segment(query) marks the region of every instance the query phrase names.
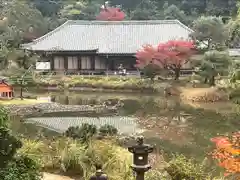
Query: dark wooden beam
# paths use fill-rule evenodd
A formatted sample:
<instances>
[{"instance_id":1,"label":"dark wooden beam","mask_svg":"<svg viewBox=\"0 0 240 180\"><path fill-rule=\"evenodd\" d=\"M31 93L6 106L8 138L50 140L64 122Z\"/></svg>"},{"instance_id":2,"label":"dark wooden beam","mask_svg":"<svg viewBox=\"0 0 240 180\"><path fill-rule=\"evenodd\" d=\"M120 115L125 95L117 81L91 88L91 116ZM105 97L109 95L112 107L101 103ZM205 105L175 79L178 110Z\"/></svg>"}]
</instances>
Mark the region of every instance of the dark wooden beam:
<instances>
[{"instance_id":1,"label":"dark wooden beam","mask_svg":"<svg viewBox=\"0 0 240 180\"><path fill-rule=\"evenodd\" d=\"M81 70L81 56L77 56L78 60L78 70Z\"/></svg>"},{"instance_id":2,"label":"dark wooden beam","mask_svg":"<svg viewBox=\"0 0 240 180\"><path fill-rule=\"evenodd\" d=\"M91 65L91 70L95 70L95 56L93 54L91 57L90 55Z\"/></svg>"},{"instance_id":3,"label":"dark wooden beam","mask_svg":"<svg viewBox=\"0 0 240 180\"><path fill-rule=\"evenodd\" d=\"M50 68L52 72L54 69L54 56L52 55L50 59Z\"/></svg>"},{"instance_id":4,"label":"dark wooden beam","mask_svg":"<svg viewBox=\"0 0 240 180\"><path fill-rule=\"evenodd\" d=\"M64 69L67 70L68 70L68 57L66 56L64 56Z\"/></svg>"}]
</instances>

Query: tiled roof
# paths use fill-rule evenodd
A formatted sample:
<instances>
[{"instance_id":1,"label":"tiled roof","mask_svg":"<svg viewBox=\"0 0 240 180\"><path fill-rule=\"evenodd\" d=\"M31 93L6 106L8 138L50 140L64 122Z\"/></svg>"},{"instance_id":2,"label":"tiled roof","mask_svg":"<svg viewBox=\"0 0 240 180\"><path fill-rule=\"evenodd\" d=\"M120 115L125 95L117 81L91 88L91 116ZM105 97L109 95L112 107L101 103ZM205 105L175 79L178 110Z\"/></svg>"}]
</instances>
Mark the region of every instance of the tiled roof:
<instances>
[{"instance_id":1,"label":"tiled roof","mask_svg":"<svg viewBox=\"0 0 240 180\"><path fill-rule=\"evenodd\" d=\"M134 53L145 44L149 44L156 45L161 42L165 42L169 40L182 38L187 39L192 30L177 20L160 20L138 21L111 21L113 22L105 21L82 21L68 21L59 27L45 35L37 39L30 43L22 45L22 48L37 51L84 51L97 50L98 53Z\"/></svg>"}]
</instances>

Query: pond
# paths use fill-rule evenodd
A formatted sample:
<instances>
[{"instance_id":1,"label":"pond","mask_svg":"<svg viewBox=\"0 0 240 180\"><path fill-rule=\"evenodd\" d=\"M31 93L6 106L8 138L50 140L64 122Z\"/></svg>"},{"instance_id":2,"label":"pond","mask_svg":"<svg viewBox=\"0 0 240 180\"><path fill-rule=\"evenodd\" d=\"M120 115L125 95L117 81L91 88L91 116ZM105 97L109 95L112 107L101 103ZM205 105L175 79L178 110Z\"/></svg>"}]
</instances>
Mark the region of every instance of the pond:
<instances>
[{"instance_id":1,"label":"pond","mask_svg":"<svg viewBox=\"0 0 240 180\"><path fill-rule=\"evenodd\" d=\"M88 123L97 125L99 127L105 124L110 124L116 127L120 133L126 134L141 133L145 136L147 143L155 145L158 149L170 154L173 153L182 153L187 156L202 160L210 150L211 146L210 138L214 137L220 134L230 133L240 129L239 112L238 107L227 103L222 104L218 103L199 104L195 106L185 103L177 97L171 97L167 98L161 95L137 94L130 93L122 94L111 93L83 92L76 93L72 92L28 92L39 97L51 97L51 100L62 104L77 105L93 105L102 103L108 101L114 102L119 100L124 104L117 112L110 114L83 114L79 112L57 112L44 114L39 117L32 117L26 120L26 123L22 123L18 117L12 117L12 128L14 132L33 137L43 134L46 136L54 136L65 131L70 126L81 125L81 123Z\"/></svg>"}]
</instances>

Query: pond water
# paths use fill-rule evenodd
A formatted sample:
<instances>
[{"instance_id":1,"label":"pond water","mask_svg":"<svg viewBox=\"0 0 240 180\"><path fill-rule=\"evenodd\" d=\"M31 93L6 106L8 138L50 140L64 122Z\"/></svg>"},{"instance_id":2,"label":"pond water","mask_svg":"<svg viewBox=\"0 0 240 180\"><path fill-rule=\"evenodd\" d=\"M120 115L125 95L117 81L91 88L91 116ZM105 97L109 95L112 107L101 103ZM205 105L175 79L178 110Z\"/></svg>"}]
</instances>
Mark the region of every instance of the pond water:
<instances>
[{"instance_id":1,"label":"pond water","mask_svg":"<svg viewBox=\"0 0 240 180\"><path fill-rule=\"evenodd\" d=\"M63 132L70 126L75 125L81 125L81 123L91 123L99 126L106 124L110 124L118 128L119 132L128 134L135 133L141 133L145 136L147 143L155 145L160 149L168 153L182 153L190 157L196 157L196 159L202 160L211 147L210 137L211 138L221 134L231 133L240 129L240 123L239 119L240 115L239 107L227 103L223 104L218 103L198 104L198 106L194 106L184 103L176 97L172 98L166 98L160 95L138 94L129 93L125 94L88 92L89 93L59 92L47 92L33 93L29 92L32 96L34 94L39 97L51 97L51 99L62 104L86 105L93 104L100 104L110 100L113 102L120 100L124 105L117 113L105 115L99 114L84 114L76 112L57 112L44 114L40 117L32 117L26 120L25 124L20 121L19 117L12 117L12 128L14 132L34 137L44 134L46 136L53 136Z\"/></svg>"}]
</instances>

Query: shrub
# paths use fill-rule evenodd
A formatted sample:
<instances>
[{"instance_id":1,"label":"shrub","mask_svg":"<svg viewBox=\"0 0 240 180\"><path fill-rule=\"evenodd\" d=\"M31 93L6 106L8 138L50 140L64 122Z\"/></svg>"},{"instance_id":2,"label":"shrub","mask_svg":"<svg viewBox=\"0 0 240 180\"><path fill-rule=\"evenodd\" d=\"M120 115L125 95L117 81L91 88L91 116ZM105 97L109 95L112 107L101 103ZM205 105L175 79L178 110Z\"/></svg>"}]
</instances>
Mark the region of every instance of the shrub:
<instances>
[{"instance_id":1,"label":"shrub","mask_svg":"<svg viewBox=\"0 0 240 180\"><path fill-rule=\"evenodd\" d=\"M22 155L28 155L26 156L32 159L40 165L43 165L45 161L46 163L48 160L46 156L42 156L49 152L47 150L45 147L45 144L43 142L34 140L22 139L22 141L23 147L18 150L17 153L17 154ZM40 156L35 156L35 154L42 155L39 157Z\"/></svg>"},{"instance_id":2,"label":"shrub","mask_svg":"<svg viewBox=\"0 0 240 180\"><path fill-rule=\"evenodd\" d=\"M116 135L118 132L117 128L113 127L115 126L109 125L104 125L100 127L99 131L101 135L105 136L109 135L110 136Z\"/></svg>"},{"instance_id":3,"label":"shrub","mask_svg":"<svg viewBox=\"0 0 240 180\"><path fill-rule=\"evenodd\" d=\"M171 176L172 180L184 180L182 179L191 180L202 180L207 178L207 176L204 172L204 170L203 166L195 164L193 160L194 159L189 159L181 155L176 155L178 156L174 156L174 157L169 163L168 167L165 168L165 169L168 173Z\"/></svg>"},{"instance_id":4,"label":"shrub","mask_svg":"<svg viewBox=\"0 0 240 180\"><path fill-rule=\"evenodd\" d=\"M143 73L146 78L151 78L149 79L154 80L155 77L158 73L160 69L157 65L151 64L148 65L143 68Z\"/></svg>"},{"instance_id":5,"label":"shrub","mask_svg":"<svg viewBox=\"0 0 240 180\"><path fill-rule=\"evenodd\" d=\"M0 179L3 180L41 180L40 168L39 167L36 163L36 162L29 158L25 156L18 156L8 163L7 167L1 170L0 173Z\"/></svg>"},{"instance_id":6,"label":"shrub","mask_svg":"<svg viewBox=\"0 0 240 180\"><path fill-rule=\"evenodd\" d=\"M8 128L8 122L9 118L7 110L2 107L0 107L0 163L0 168L3 168L7 166L8 162L12 160L13 159L16 152L22 145L22 143L15 137L11 134L9 129Z\"/></svg>"},{"instance_id":7,"label":"shrub","mask_svg":"<svg viewBox=\"0 0 240 180\"><path fill-rule=\"evenodd\" d=\"M0 168L1 168L5 167L8 163L10 161L13 159L15 154L18 148L19 149L22 145L22 143L17 139L13 136L12 136L7 128L1 127L0 128L0 163Z\"/></svg>"},{"instance_id":8,"label":"shrub","mask_svg":"<svg viewBox=\"0 0 240 180\"><path fill-rule=\"evenodd\" d=\"M154 170L150 170L146 175L146 178L144 179L149 180L171 180L171 177L165 172L163 172L157 169L156 170L152 169Z\"/></svg>"},{"instance_id":9,"label":"shrub","mask_svg":"<svg viewBox=\"0 0 240 180\"><path fill-rule=\"evenodd\" d=\"M7 112L4 108L0 108L0 119L1 121L0 128L0 178L2 180L40 180L39 168L37 164L31 159L25 156L16 156L16 153L18 149L22 147L22 144L20 140L19 140L11 134L9 129L8 128L8 116Z\"/></svg>"},{"instance_id":10,"label":"shrub","mask_svg":"<svg viewBox=\"0 0 240 180\"><path fill-rule=\"evenodd\" d=\"M235 98L231 100L233 103L238 104L240 105L240 98Z\"/></svg>"},{"instance_id":11,"label":"shrub","mask_svg":"<svg viewBox=\"0 0 240 180\"><path fill-rule=\"evenodd\" d=\"M9 123L8 125L9 121L8 123L9 116L8 114L10 114L8 112L4 107L0 106L0 127L8 127Z\"/></svg>"},{"instance_id":12,"label":"shrub","mask_svg":"<svg viewBox=\"0 0 240 180\"><path fill-rule=\"evenodd\" d=\"M61 80L57 79L47 79L49 80L44 79L38 80L38 84L44 86L58 86L63 88L76 87L81 87L98 88L120 90L120 89L141 90L155 91L156 90L153 85L146 82L146 80L143 80L139 78L118 77L105 77L107 76L101 77L96 76L90 77L69 76L68 78L62 79Z\"/></svg>"},{"instance_id":13,"label":"shrub","mask_svg":"<svg viewBox=\"0 0 240 180\"><path fill-rule=\"evenodd\" d=\"M229 99L240 98L240 88L239 88L232 90L229 95Z\"/></svg>"},{"instance_id":14,"label":"shrub","mask_svg":"<svg viewBox=\"0 0 240 180\"><path fill-rule=\"evenodd\" d=\"M78 127L69 127L67 131L66 130L65 135L68 137L72 137L74 139L80 139L83 143L88 141L91 138L97 133L97 127L95 125L87 124L82 124L82 126L80 127L76 126Z\"/></svg>"},{"instance_id":15,"label":"shrub","mask_svg":"<svg viewBox=\"0 0 240 180\"><path fill-rule=\"evenodd\" d=\"M236 104L240 104L240 88L235 88L237 89L232 90L229 95L229 99L234 103Z\"/></svg>"},{"instance_id":16,"label":"shrub","mask_svg":"<svg viewBox=\"0 0 240 180\"><path fill-rule=\"evenodd\" d=\"M102 164L105 172L107 173L110 179L119 180L125 179L128 180L133 180L132 175L132 171L130 167L131 163L132 155L125 149L115 144L115 142L110 140L95 140L89 141L88 146L76 140L69 138L62 138L64 137L54 140L34 141L34 143L24 143L23 147L20 149L19 154L24 155L31 158L34 156L38 161L43 163L43 170L47 171L51 170L58 171L60 170L66 174L77 175L83 176L83 179L88 179L95 171L94 165L98 163ZM42 144L45 146L39 145L35 144Z\"/></svg>"}]
</instances>

